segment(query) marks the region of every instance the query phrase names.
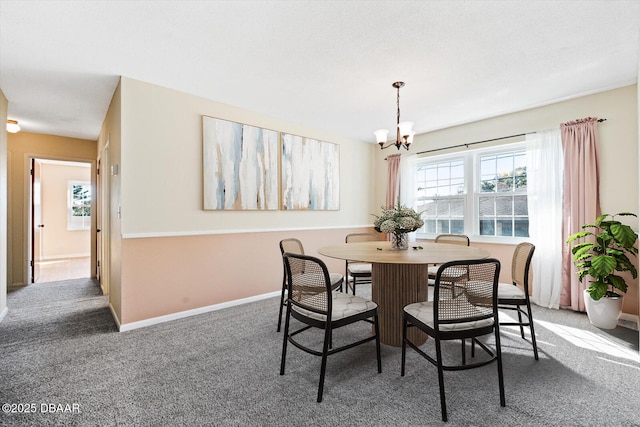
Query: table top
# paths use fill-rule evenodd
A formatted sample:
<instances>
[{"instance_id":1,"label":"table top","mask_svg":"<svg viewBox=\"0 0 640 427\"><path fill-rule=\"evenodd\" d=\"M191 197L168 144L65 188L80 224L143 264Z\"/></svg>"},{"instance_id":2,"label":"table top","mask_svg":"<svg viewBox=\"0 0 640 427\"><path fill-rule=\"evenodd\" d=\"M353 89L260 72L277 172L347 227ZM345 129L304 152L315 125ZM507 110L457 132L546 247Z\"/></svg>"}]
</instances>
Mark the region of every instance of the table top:
<instances>
[{"instance_id":1,"label":"table top","mask_svg":"<svg viewBox=\"0 0 640 427\"><path fill-rule=\"evenodd\" d=\"M386 241L360 242L338 244L319 248L318 252L322 255L333 258L382 264L441 264L449 261L487 258L491 254L486 250L476 247L453 244L428 242L409 242L409 250L390 250L390 242Z\"/></svg>"}]
</instances>

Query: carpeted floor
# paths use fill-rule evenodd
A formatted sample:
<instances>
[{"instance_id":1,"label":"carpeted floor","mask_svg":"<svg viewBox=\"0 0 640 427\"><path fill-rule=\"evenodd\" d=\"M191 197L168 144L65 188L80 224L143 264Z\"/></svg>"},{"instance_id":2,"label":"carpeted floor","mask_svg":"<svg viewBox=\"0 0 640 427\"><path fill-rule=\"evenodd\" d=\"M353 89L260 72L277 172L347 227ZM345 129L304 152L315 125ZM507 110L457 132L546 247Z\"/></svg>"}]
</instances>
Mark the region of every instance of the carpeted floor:
<instances>
[{"instance_id":1,"label":"carpeted floor","mask_svg":"<svg viewBox=\"0 0 640 427\"><path fill-rule=\"evenodd\" d=\"M388 426L441 425L436 369L412 351L408 351L406 377L400 377L400 349L382 345L383 374L376 372L374 344L370 343L329 357L323 403L315 403L320 359L289 347L286 376L278 375L283 334L276 332L278 297L119 334L95 282L84 279L35 285L8 292L9 314L0 324L0 404L16 404L0 416L0 425L84 425L99 426L132 425L154 426L199 425L232 426ZM609 332L592 327L584 314L534 307L540 356L536 363L529 345L514 332L503 327L502 336L507 407L500 408L495 364L469 371L445 372L449 424L453 426L640 426L640 358L638 354L638 331L620 327ZM355 325L337 330L333 338L340 341L369 331L366 325ZM447 347L454 357L459 357L459 344ZM311 334L309 342L319 342L320 334ZM367 286L360 286L357 292L367 295ZM10 413L30 409L36 410L30 413Z\"/></svg>"}]
</instances>

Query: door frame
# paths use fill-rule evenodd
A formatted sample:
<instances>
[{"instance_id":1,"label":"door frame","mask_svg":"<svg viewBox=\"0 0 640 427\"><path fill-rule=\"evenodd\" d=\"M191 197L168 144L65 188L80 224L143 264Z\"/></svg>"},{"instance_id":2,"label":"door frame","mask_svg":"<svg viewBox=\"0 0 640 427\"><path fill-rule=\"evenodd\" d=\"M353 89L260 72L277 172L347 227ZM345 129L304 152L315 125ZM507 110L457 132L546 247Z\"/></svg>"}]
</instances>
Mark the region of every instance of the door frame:
<instances>
[{"instance_id":1,"label":"door frame","mask_svg":"<svg viewBox=\"0 0 640 427\"><path fill-rule=\"evenodd\" d=\"M25 285L31 285L33 281L31 264L33 260L33 221L31 209L33 196L31 173L32 160L49 160L67 162L86 163L90 164L91 174L91 182L93 194L95 194L96 182L96 160L83 158L59 156L51 156L33 153L24 153L24 194L23 215L24 221L23 228L24 234L23 245L24 251L23 276ZM91 260L91 277L95 277L96 265L96 215L92 215L91 222L91 240L90 244ZM92 212L96 212L96 197L92 197L91 206Z\"/></svg>"},{"instance_id":2,"label":"door frame","mask_svg":"<svg viewBox=\"0 0 640 427\"><path fill-rule=\"evenodd\" d=\"M96 261L99 262L99 268L96 262L96 273L99 273L99 283L102 289L103 295L109 295L110 273L110 198L111 191L110 162L110 136L108 135L104 146L98 154L99 173L96 174L96 197L94 198L96 203L96 234Z\"/></svg>"}]
</instances>

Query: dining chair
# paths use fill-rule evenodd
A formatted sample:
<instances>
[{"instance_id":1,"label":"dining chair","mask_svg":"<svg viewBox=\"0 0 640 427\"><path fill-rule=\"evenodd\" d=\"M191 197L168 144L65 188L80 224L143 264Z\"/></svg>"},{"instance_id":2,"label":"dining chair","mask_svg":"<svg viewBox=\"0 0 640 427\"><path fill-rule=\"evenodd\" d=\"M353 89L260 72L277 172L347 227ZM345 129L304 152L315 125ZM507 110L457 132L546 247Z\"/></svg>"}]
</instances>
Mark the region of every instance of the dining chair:
<instances>
[{"instance_id":1,"label":"dining chair","mask_svg":"<svg viewBox=\"0 0 640 427\"><path fill-rule=\"evenodd\" d=\"M285 253L283 257L287 274L288 296L286 300L286 311L281 362L280 375L284 375L288 342L310 354L321 357L320 377L317 395L317 403L322 401L327 360L327 356L375 340L378 373L381 373L381 361L378 314L378 305L372 301L333 290L328 270L323 261L317 258L300 254ZM373 323L373 334L359 340L336 347L331 346L333 330L360 321ZM293 337L311 328L324 329L324 339L321 351L311 348L303 341L298 341ZM290 330L292 316L305 325L294 331Z\"/></svg>"},{"instance_id":2,"label":"dining chair","mask_svg":"<svg viewBox=\"0 0 640 427\"><path fill-rule=\"evenodd\" d=\"M304 248L302 242L296 238L288 238L280 241L279 245L282 256L285 253L304 254ZM285 305L285 294L287 287L287 282L286 284L287 276L283 259L283 280L281 292L281 296L279 310L279 317L277 327L277 332L280 332L284 303ZM342 290L343 278L342 274L336 273L330 273L330 278L333 290L339 289Z\"/></svg>"},{"instance_id":3,"label":"dining chair","mask_svg":"<svg viewBox=\"0 0 640 427\"><path fill-rule=\"evenodd\" d=\"M356 292L356 283L359 278L363 281L361 283L366 282L371 283L372 266L371 263L359 262L357 261L345 260L345 288L347 293L351 287L354 296ZM380 241L377 235L373 233L350 233L345 238L345 243L349 243L373 241Z\"/></svg>"},{"instance_id":4,"label":"dining chair","mask_svg":"<svg viewBox=\"0 0 640 427\"><path fill-rule=\"evenodd\" d=\"M497 361L500 401L501 406L505 407L505 398L498 315L497 293L500 262L495 258L449 262L441 265L436 275L433 300L406 305L403 310L403 333L401 363L401 376L405 376L406 352L407 345L414 349L418 354L437 367L442 420L447 421L447 414L443 371L456 371L477 368ZM443 363L443 341L469 338L487 353L485 357L480 357L470 364L464 361L460 364ZM408 339L406 330L414 326L434 339L435 355L427 353L427 347L423 350ZM452 273L451 269L456 270L463 269L467 272L464 282L460 281L455 284L458 289L454 296L449 282L443 282L442 278ZM495 335L495 346L494 350L477 338L491 334ZM477 392L480 385L476 384L473 392Z\"/></svg>"},{"instance_id":5,"label":"dining chair","mask_svg":"<svg viewBox=\"0 0 640 427\"><path fill-rule=\"evenodd\" d=\"M529 274L532 258L536 247L530 243L524 242L517 245L513 253L512 266L512 283L499 283L498 288L498 303L499 309L513 310L517 312L518 316L518 321L500 322L501 326L519 326L522 339L525 339L524 327L529 326L531 337L531 343L533 348L535 360L538 360L538 354L529 294ZM523 321L523 315L526 316L526 321Z\"/></svg>"},{"instance_id":6,"label":"dining chair","mask_svg":"<svg viewBox=\"0 0 640 427\"><path fill-rule=\"evenodd\" d=\"M456 244L460 245L469 246L470 244L470 240L468 236L463 234L438 234L435 239L435 243L439 243ZM438 269L438 265L428 267L429 279L434 280Z\"/></svg>"}]
</instances>

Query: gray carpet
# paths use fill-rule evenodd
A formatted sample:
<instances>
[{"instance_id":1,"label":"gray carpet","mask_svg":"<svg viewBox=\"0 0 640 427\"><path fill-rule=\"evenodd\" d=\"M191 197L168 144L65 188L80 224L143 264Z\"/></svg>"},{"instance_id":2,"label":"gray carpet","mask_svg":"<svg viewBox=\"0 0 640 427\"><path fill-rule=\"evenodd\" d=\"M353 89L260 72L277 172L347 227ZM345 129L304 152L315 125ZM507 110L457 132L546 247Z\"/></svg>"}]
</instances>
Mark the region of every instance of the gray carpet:
<instances>
[{"instance_id":1,"label":"gray carpet","mask_svg":"<svg viewBox=\"0 0 640 427\"><path fill-rule=\"evenodd\" d=\"M96 284L89 279L33 285L8 292L9 315L0 324L0 403L35 404L36 413L0 413L0 425L141 425L145 426L204 425L231 426L386 426L441 425L436 369L412 351L408 351L406 377L400 377L400 349L382 345L383 373L377 375L373 342L335 355L329 358L323 403L315 403L320 359L289 346L286 376L278 375L283 334L275 332L279 299L274 298L119 334ZM506 327L502 335L507 407L500 408L495 364L469 371L444 373L450 426L640 426L640 364L637 331L620 327L609 332L592 327L584 314L535 307L540 358L536 363L529 345ZM368 326L353 325L335 332L337 342L369 331ZM446 347L456 359L460 354L458 344ZM68 413L50 413L50 403L57 409L70 409ZM308 342L319 342L321 334L311 334ZM360 285L358 292L366 295L371 289Z\"/></svg>"}]
</instances>

